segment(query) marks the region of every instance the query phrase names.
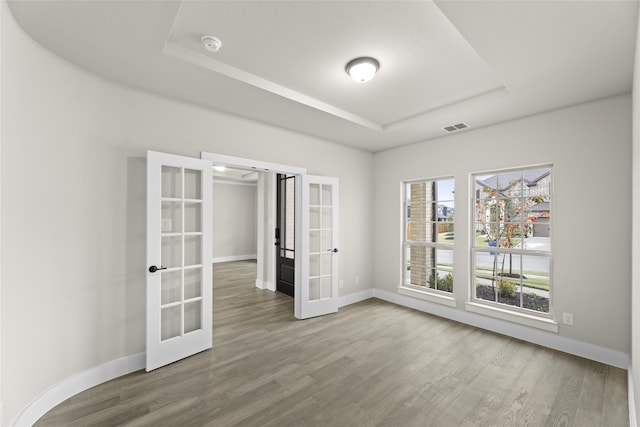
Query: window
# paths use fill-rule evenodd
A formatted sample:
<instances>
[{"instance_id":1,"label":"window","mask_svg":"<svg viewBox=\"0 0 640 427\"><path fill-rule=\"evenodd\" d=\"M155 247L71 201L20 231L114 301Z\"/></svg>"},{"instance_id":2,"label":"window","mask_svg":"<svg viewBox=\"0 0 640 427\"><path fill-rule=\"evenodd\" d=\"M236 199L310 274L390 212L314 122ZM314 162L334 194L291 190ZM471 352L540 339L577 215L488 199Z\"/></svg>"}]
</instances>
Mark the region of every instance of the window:
<instances>
[{"instance_id":1,"label":"window","mask_svg":"<svg viewBox=\"0 0 640 427\"><path fill-rule=\"evenodd\" d=\"M472 252L473 286L472 301L549 318L551 299L551 210L552 202L551 185L552 167L548 166L499 171L474 175L472 192L475 207L472 222Z\"/></svg>"},{"instance_id":2,"label":"window","mask_svg":"<svg viewBox=\"0 0 640 427\"><path fill-rule=\"evenodd\" d=\"M404 220L403 225L403 286L426 291L452 293L453 289L453 254L454 232L454 178L449 178L404 182L402 187Z\"/></svg>"}]
</instances>

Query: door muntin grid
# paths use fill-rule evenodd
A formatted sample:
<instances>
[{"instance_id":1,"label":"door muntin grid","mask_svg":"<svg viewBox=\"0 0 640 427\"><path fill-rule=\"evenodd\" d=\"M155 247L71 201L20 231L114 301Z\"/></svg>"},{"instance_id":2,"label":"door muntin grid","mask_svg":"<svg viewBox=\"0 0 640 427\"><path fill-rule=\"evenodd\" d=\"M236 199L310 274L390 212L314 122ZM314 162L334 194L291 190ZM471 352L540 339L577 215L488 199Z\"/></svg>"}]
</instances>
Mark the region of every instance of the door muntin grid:
<instances>
[{"instance_id":1,"label":"door muntin grid","mask_svg":"<svg viewBox=\"0 0 640 427\"><path fill-rule=\"evenodd\" d=\"M167 269L161 271L160 332L162 342L200 330L203 326L202 299L202 271L203 267L202 250L203 235L202 228L202 201L201 170L167 166L162 166L161 181L161 243L160 247L162 266Z\"/></svg>"},{"instance_id":2,"label":"door muntin grid","mask_svg":"<svg viewBox=\"0 0 640 427\"><path fill-rule=\"evenodd\" d=\"M332 185L327 184L311 183L309 187L309 283L309 301L316 301L333 297L332 283L333 277L333 218Z\"/></svg>"}]
</instances>

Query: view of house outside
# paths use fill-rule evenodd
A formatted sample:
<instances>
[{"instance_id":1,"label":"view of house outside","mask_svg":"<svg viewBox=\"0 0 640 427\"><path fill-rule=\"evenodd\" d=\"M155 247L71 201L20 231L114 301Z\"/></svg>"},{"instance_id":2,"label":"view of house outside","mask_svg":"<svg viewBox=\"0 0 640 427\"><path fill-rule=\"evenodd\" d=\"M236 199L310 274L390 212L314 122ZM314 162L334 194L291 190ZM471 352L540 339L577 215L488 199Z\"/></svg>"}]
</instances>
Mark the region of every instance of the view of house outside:
<instances>
[{"instance_id":1,"label":"view of house outside","mask_svg":"<svg viewBox=\"0 0 640 427\"><path fill-rule=\"evenodd\" d=\"M475 175L473 231L475 235L472 248L473 276L476 301L500 304L523 310L531 310L541 313L550 313L551 261L551 167L502 171Z\"/></svg>"}]
</instances>

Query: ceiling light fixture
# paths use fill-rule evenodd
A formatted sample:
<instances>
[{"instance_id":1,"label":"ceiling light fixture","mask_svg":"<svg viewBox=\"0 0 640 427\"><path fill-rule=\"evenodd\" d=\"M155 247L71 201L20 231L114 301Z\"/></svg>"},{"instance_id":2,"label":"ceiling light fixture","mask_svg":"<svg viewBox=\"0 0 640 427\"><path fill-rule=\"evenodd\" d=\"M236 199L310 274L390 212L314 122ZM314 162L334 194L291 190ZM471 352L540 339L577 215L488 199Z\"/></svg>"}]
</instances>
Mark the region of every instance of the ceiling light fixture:
<instances>
[{"instance_id":1,"label":"ceiling light fixture","mask_svg":"<svg viewBox=\"0 0 640 427\"><path fill-rule=\"evenodd\" d=\"M370 81L375 75L380 65L376 59L369 57L361 57L352 60L346 65L345 69L346 73L350 75L353 80L359 83L364 83Z\"/></svg>"},{"instance_id":2,"label":"ceiling light fixture","mask_svg":"<svg viewBox=\"0 0 640 427\"><path fill-rule=\"evenodd\" d=\"M207 35L203 35L201 38L201 42L207 51L214 52L214 53L218 52L222 45L222 44L221 40L216 37Z\"/></svg>"},{"instance_id":3,"label":"ceiling light fixture","mask_svg":"<svg viewBox=\"0 0 640 427\"><path fill-rule=\"evenodd\" d=\"M226 169L226 167L224 166L215 165L213 168L218 172L224 172Z\"/></svg>"}]
</instances>

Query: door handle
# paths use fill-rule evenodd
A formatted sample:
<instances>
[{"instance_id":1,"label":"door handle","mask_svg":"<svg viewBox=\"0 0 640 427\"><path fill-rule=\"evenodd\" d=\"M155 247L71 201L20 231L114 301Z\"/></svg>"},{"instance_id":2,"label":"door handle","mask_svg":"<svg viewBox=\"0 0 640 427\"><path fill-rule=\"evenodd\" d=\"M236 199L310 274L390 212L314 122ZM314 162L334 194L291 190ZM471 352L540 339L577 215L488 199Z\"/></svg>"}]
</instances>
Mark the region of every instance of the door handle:
<instances>
[{"instance_id":1,"label":"door handle","mask_svg":"<svg viewBox=\"0 0 640 427\"><path fill-rule=\"evenodd\" d=\"M150 273L154 273L159 270L165 270L168 268L162 266L158 267L154 265L151 265L148 270Z\"/></svg>"},{"instance_id":2,"label":"door handle","mask_svg":"<svg viewBox=\"0 0 640 427\"><path fill-rule=\"evenodd\" d=\"M336 248L332 249L328 249L327 251L329 252L338 253L338 249Z\"/></svg>"}]
</instances>

